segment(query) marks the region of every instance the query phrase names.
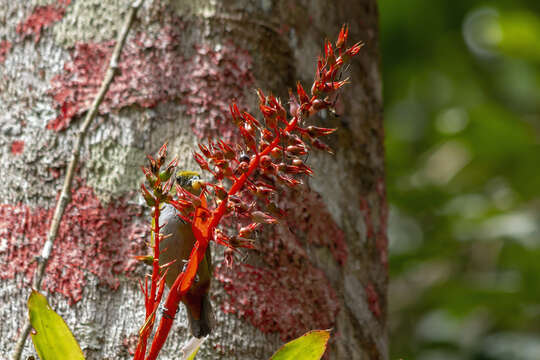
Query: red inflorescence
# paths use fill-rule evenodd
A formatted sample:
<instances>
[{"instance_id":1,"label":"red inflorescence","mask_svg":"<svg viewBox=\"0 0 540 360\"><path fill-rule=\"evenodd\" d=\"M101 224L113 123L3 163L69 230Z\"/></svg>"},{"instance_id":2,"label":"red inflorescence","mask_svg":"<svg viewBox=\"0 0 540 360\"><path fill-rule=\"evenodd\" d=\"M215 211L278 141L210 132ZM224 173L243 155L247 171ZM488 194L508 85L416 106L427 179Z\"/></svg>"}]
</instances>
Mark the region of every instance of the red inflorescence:
<instances>
[{"instance_id":1,"label":"red inflorescence","mask_svg":"<svg viewBox=\"0 0 540 360\"><path fill-rule=\"evenodd\" d=\"M0 40L0 64L4 63L5 60L10 50L12 45L10 41L6 40L2 40L1 42Z\"/></svg>"},{"instance_id":2,"label":"red inflorescence","mask_svg":"<svg viewBox=\"0 0 540 360\"><path fill-rule=\"evenodd\" d=\"M191 285L209 242L213 241L226 247L224 264L219 265L217 276L231 297L227 310L245 316L264 331L279 331L283 338L290 338L311 327L331 327L338 311L336 295L322 272L311 265L300 240L329 247L336 260L341 264L346 261L347 252L343 234L327 212L313 210L323 202L313 193L305 192L297 204L294 200L283 209L278 206L283 196L291 200L302 182L301 177L314 173L303 161L312 148L332 151L320 139L336 130L307 125L308 119L321 110L332 109L339 89L346 84L347 80L338 81L344 64L359 51L361 43L345 48L348 28L343 26L334 50L330 42L325 43L325 55L319 58L315 77L310 96L298 82L295 95L290 92L288 113L279 99L257 90L261 120L246 112L241 112L236 103L229 107L231 116L243 140L231 143L221 140L199 145L200 152L193 155L203 171L210 173L214 180L201 185L201 195L194 195L177 184L175 197L170 192L174 180L172 176L176 161L172 162L162 171L166 155L166 144L161 148L157 160L149 156L149 166L143 169L150 187L141 186L142 193L148 205L154 208L154 264L150 293L147 284L141 287L145 297L147 316L134 359L143 359L146 352L146 343L154 324L156 304L160 303L161 293L154 295L162 287L163 279L157 262L159 257L159 206L163 201L177 208L180 217L190 225L197 240L185 269L176 279L164 304L170 316L162 316L146 360L155 360L171 329L173 316L180 300ZM235 253L241 248L260 249L269 268L240 265L233 276L229 273ZM259 245L254 239L261 224L276 224L279 219L295 229L295 234L283 231ZM327 240L337 236L336 242Z\"/></svg>"},{"instance_id":3,"label":"red inflorescence","mask_svg":"<svg viewBox=\"0 0 540 360\"><path fill-rule=\"evenodd\" d=\"M213 49L206 45L196 45L193 56L186 58L180 45L183 23L178 19L173 19L161 29L157 35L152 37L145 33L139 33L125 44L118 72L99 110L102 114L135 104L149 108L166 101L178 100L186 106L186 112L190 117L193 130L200 139L219 134L222 139L232 139L232 131L227 121L228 105L233 100L242 103L244 99L243 92L253 84L253 78L251 74L251 58L247 52L230 43L225 43L218 49ZM57 131L65 129L70 123L73 117L79 115L88 108L98 89L114 46L114 41L99 43L81 43L76 45L72 57L72 61L66 64L63 73L52 79L52 87L49 92L60 111L59 116L48 124L49 129Z\"/></svg>"},{"instance_id":4,"label":"red inflorescence","mask_svg":"<svg viewBox=\"0 0 540 360\"><path fill-rule=\"evenodd\" d=\"M42 30L54 23L62 19L65 13L65 8L69 3L69 1L61 0L58 4L54 5L39 6L35 7L32 13L22 22L17 25L16 31L21 37L33 36L36 43L40 40Z\"/></svg>"},{"instance_id":5,"label":"red inflorescence","mask_svg":"<svg viewBox=\"0 0 540 360\"><path fill-rule=\"evenodd\" d=\"M85 276L87 272L96 275L104 284L116 289L119 285L118 274L131 274L136 265L133 255L140 253L147 230L134 219L141 215L139 209L125 204L121 201L113 205L103 206L89 187L82 185L72 192L72 201L66 209L47 269L43 285L46 290L63 294L73 303L80 300L86 281ZM30 281L36 265L34 257L39 254L45 240L54 209L33 208L22 205L0 205L0 262L5 265L0 269L0 279L12 279L21 274L25 283Z\"/></svg>"},{"instance_id":6,"label":"red inflorescence","mask_svg":"<svg viewBox=\"0 0 540 360\"><path fill-rule=\"evenodd\" d=\"M23 152L25 143L21 140L16 140L11 143L11 153L15 155Z\"/></svg>"}]
</instances>

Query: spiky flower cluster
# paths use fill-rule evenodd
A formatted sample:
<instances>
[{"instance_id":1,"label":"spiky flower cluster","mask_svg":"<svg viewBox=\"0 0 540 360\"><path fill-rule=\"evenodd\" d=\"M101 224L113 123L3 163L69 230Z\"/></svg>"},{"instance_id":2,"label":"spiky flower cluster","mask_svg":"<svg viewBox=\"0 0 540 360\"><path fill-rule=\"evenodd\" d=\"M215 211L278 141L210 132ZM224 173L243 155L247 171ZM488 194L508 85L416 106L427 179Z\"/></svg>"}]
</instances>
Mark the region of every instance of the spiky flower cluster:
<instances>
[{"instance_id":1,"label":"spiky flower cluster","mask_svg":"<svg viewBox=\"0 0 540 360\"><path fill-rule=\"evenodd\" d=\"M145 302L146 318L144 323L139 332L139 338L138 343L134 357L135 360L144 359L146 352L147 342L155 323L157 310L161 302L164 290L166 271L162 273L159 263L160 249L159 244L164 237L160 231L161 227L159 223L161 204L173 201L171 190L175 180L173 175L178 162L177 157L173 160L162 170L164 164L167 157L167 143L160 148L156 159L148 155L149 166L141 168L151 189L150 191L145 184L141 184L141 193L148 206L153 209L153 220L151 229L153 236L151 245L153 245L153 255L136 257L140 260L151 262L153 267L149 289L148 284L148 276L145 277L144 285L140 281L140 286L144 296Z\"/></svg>"},{"instance_id":2,"label":"spiky flower cluster","mask_svg":"<svg viewBox=\"0 0 540 360\"><path fill-rule=\"evenodd\" d=\"M340 79L343 67L363 46L359 43L347 48L348 26L343 26L334 47L331 42L326 41L324 55L319 57L310 96L298 81L295 95L290 89L288 112L279 99L272 95L265 95L261 90L257 90L261 120L246 112L241 112L235 103L230 108L232 120L238 129L242 140L238 143L227 143L221 140L199 145L200 152L194 153L194 158L202 170L212 175L213 180L203 184L199 196L176 185L176 197L172 195L173 175L177 160L173 160L161 171L166 159L166 144L160 149L157 159L149 157L150 166L143 169L151 190L142 185L142 193L148 205L154 208L153 225L154 241L153 270L150 294L147 285L144 290L147 308L147 318L141 333L137 353L141 359L155 359L164 343L180 300L190 287L210 240L227 247L226 260L230 263L234 251L243 248L254 248L252 233L262 225L276 223L278 217L283 215L275 203L280 186L294 188L302 182L301 177L314 173L303 160L312 148L332 152L320 138L336 131L332 129L306 125L307 119L322 110L332 110L338 90L349 81ZM162 316L148 356L144 357L149 331L153 325L157 305L161 299L163 288L163 275L159 266L159 241L164 235L159 233L159 206L165 202L174 206L183 220L191 224L193 232L197 240L185 269L177 278L164 304L169 316ZM225 218L234 218L235 229L230 226L219 228Z\"/></svg>"},{"instance_id":3,"label":"spiky flower cluster","mask_svg":"<svg viewBox=\"0 0 540 360\"><path fill-rule=\"evenodd\" d=\"M319 57L310 97L298 81L295 95L290 89L288 112L280 100L271 94L267 96L258 88L257 93L262 122L247 112L240 111L236 104L230 106L231 117L241 136L243 143L230 144L221 140L198 146L200 151L194 154L194 158L202 170L211 174L214 180L204 186L204 194L212 193L213 203L208 205L209 215L213 219L212 240L228 247L225 254L229 263L231 259L231 252L239 248L254 248L254 243L250 238L251 234L263 224L275 223L282 213L274 201L279 185L294 187L301 183L302 175L312 175L313 171L304 163L304 159L312 148L333 152L320 138L333 133L335 129L304 125L307 119L322 110L328 109L332 110L337 91L347 83L348 79L338 80L344 65L359 51L363 44L358 43L348 48L345 47L348 34L348 27L343 26L334 47L330 41L326 42L324 55ZM200 206L201 199L182 189L177 200L171 203L183 214L185 220L192 222L195 209ZM226 232L216 228L222 217L233 217L238 228L232 232L229 226Z\"/></svg>"},{"instance_id":4,"label":"spiky flower cluster","mask_svg":"<svg viewBox=\"0 0 540 360\"><path fill-rule=\"evenodd\" d=\"M164 144L158 152L157 158L155 159L149 155L147 156L149 163L149 167L142 167L142 170L145 175L146 179L152 190L152 195L145 184L141 184L141 192L148 206L153 207L159 202L169 202L173 199L170 191L175 181L173 176L175 169L178 164L178 159L176 158L169 163L162 172L161 169L165 162L167 155L167 144Z\"/></svg>"}]
</instances>

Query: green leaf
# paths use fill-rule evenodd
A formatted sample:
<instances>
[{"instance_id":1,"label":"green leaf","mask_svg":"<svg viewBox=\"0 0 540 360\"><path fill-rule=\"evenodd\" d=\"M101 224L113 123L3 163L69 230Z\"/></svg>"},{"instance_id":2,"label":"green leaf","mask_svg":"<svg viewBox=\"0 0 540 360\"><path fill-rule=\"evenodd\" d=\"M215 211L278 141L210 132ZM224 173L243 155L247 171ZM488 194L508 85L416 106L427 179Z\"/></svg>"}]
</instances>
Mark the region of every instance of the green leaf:
<instances>
[{"instance_id":1,"label":"green leaf","mask_svg":"<svg viewBox=\"0 0 540 360\"><path fill-rule=\"evenodd\" d=\"M191 354L188 358L187 360L194 360L197 353L200 347L200 346L196 348Z\"/></svg>"},{"instance_id":2,"label":"green leaf","mask_svg":"<svg viewBox=\"0 0 540 360\"><path fill-rule=\"evenodd\" d=\"M313 330L294 340L284 345L272 356L270 360L319 360L325 352L327 343L330 336L330 330Z\"/></svg>"},{"instance_id":3,"label":"green leaf","mask_svg":"<svg viewBox=\"0 0 540 360\"><path fill-rule=\"evenodd\" d=\"M49 305L45 296L34 290L33 289L28 301L28 306L30 322L33 329L31 336L36 350L41 360L75 360L84 359L83 354L75 338L64 321Z\"/></svg>"}]
</instances>

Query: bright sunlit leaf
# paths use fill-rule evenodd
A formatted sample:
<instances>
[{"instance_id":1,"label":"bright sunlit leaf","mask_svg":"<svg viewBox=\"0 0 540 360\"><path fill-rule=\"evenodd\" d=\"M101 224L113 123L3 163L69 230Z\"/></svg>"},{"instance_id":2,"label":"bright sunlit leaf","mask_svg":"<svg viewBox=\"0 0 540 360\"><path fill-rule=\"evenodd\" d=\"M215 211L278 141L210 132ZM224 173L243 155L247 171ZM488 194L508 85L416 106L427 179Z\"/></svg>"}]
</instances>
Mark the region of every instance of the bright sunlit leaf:
<instances>
[{"instance_id":1,"label":"bright sunlit leaf","mask_svg":"<svg viewBox=\"0 0 540 360\"><path fill-rule=\"evenodd\" d=\"M28 300L28 306L30 322L33 328L31 336L36 350L41 360L84 360L83 354L75 338L64 321L49 305L45 296L34 290L33 290Z\"/></svg>"},{"instance_id":2,"label":"bright sunlit leaf","mask_svg":"<svg viewBox=\"0 0 540 360\"><path fill-rule=\"evenodd\" d=\"M270 360L319 360L325 352L330 335L330 330L315 330L309 332L298 338L284 345L272 356Z\"/></svg>"}]
</instances>

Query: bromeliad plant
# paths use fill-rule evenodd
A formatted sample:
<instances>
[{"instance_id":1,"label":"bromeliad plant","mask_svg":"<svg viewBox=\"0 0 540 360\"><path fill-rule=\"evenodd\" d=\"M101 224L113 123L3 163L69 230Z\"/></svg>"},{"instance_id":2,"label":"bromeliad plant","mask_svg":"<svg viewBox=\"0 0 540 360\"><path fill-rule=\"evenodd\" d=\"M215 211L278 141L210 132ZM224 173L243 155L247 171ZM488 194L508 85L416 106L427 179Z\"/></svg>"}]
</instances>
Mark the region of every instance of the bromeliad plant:
<instances>
[{"instance_id":1,"label":"bromeliad plant","mask_svg":"<svg viewBox=\"0 0 540 360\"><path fill-rule=\"evenodd\" d=\"M329 40L325 43L324 55L319 57L311 94L307 93L298 81L295 95L290 90L288 112L280 100L272 95L265 95L261 90L257 90L262 121L247 112L241 112L235 103L230 108L232 120L239 132L241 141L229 143L220 140L198 145L201 153L194 153L194 158L202 170L210 174L213 180L204 184L199 197L174 184L174 173L178 162L176 159L165 165L167 154L166 144L160 149L156 158L149 157L149 166L143 169L149 186L141 185L142 193L148 205L153 209L152 274L146 277L141 287L145 299L146 319L139 333L139 339L134 359L156 359L168 335L180 302L193 283L200 263L211 240L226 247L225 256L228 263L232 262L234 253L243 248L255 248L251 235L263 224L276 223L278 217L283 215L275 203L279 186L294 187L302 182L301 177L314 173L303 160L312 148L331 151L320 139L336 130L306 124L308 119L322 110L332 110L339 90L347 83L347 79L341 80L343 67L362 47L361 42L347 48L348 27L344 25L334 46ZM160 234L160 208L166 202L178 210L178 216L191 225L196 241L184 271L179 274L163 303L163 313L148 352L148 341L155 325L158 310L163 300L166 266L159 267L160 243L167 234ZM236 226L223 226L225 219Z\"/></svg>"},{"instance_id":2,"label":"bromeliad plant","mask_svg":"<svg viewBox=\"0 0 540 360\"><path fill-rule=\"evenodd\" d=\"M36 291L32 291L28 301L29 319L33 329L32 334L32 339L36 350L41 360L53 359L58 360L84 360L84 356L76 340L68 327L64 321L49 305L45 296ZM319 360L325 352L330 335L330 330L318 330L311 331L296 339L282 346L269 360ZM188 350L181 359L193 360L204 338L195 343L194 347Z\"/></svg>"}]
</instances>

